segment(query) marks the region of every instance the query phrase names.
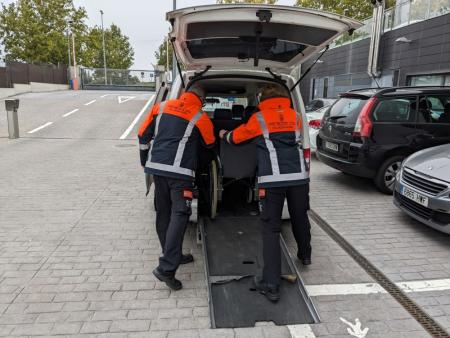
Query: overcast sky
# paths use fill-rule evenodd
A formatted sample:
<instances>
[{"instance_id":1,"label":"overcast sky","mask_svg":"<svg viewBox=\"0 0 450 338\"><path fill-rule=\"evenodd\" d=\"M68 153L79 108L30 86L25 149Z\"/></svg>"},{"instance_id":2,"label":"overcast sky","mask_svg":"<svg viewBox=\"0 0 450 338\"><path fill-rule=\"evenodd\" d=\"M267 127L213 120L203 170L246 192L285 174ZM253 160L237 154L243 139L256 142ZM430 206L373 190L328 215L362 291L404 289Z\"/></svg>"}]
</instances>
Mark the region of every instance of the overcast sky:
<instances>
[{"instance_id":1,"label":"overcast sky","mask_svg":"<svg viewBox=\"0 0 450 338\"><path fill-rule=\"evenodd\" d=\"M169 25L165 20L165 12L172 10L173 0L74 0L75 6L82 6L86 8L89 18L89 26L100 25L100 9L104 10L104 15L105 27L113 23L117 24L129 38L135 52L135 63L133 68L138 69L152 69L151 63L155 63L155 52L162 41L164 35L169 31ZM214 4L216 0L177 0L177 8L189 7L197 5ZM291 5L296 1L292 0L279 0L278 4L283 5ZM5 4L13 2L15 0L0 0L0 2Z\"/></svg>"}]
</instances>

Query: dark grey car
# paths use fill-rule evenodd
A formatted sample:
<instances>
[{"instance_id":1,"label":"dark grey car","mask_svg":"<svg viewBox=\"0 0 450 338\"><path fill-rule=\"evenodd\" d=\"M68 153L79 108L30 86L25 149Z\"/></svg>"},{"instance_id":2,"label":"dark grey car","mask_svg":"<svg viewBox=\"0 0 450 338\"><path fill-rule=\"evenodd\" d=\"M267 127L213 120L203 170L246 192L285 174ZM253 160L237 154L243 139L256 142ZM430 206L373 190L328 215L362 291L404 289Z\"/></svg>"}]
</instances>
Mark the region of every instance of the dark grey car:
<instances>
[{"instance_id":1,"label":"dark grey car","mask_svg":"<svg viewBox=\"0 0 450 338\"><path fill-rule=\"evenodd\" d=\"M450 234L450 144L446 144L417 152L406 159L403 163L400 171L397 175L397 179L395 187L394 204L412 217L429 226L440 231Z\"/></svg>"}]
</instances>

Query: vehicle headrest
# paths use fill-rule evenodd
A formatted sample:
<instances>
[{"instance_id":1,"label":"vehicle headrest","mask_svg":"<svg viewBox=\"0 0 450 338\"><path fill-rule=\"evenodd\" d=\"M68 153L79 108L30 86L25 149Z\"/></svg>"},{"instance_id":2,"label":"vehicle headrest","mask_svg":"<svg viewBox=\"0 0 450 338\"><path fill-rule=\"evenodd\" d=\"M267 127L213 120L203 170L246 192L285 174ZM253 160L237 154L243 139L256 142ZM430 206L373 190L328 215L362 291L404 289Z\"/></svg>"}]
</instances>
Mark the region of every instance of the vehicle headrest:
<instances>
[{"instance_id":1,"label":"vehicle headrest","mask_svg":"<svg viewBox=\"0 0 450 338\"><path fill-rule=\"evenodd\" d=\"M428 110L431 106L431 102L427 99L422 99L421 101L420 99L419 105L419 109L422 110Z\"/></svg>"},{"instance_id":2,"label":"vehicle headrest","mask_svg":"<svg viewBox=\"0 0 450 338\"><path fill-rule=\"evenodd\" d=\"M232 117L233 119L242 120L244 116L244 113L245 109L243 105L233 105L232 108Z\"/></svg>"},{"instance_id":3,"label":"vehicle headrest","mask_svg":"<svg viewBox=\"0 0 450 338\"><path fill-rule=\"evenodd\" d=\"M231 120L232 118L232 114L231 110L227 109L223 109L217 108L219 109L215 109L214 116L214 120Z\"/></svg>"}]
</instances>

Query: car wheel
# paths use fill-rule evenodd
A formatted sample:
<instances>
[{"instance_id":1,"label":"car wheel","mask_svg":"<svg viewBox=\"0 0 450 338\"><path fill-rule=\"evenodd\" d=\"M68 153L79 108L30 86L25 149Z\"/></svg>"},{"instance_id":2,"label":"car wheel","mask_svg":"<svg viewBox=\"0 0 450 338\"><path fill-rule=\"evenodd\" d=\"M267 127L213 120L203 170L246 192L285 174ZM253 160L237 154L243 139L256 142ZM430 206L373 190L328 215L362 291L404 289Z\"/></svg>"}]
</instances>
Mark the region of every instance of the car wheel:
<instances>
[{"instance_id":1,"label":"car wheel","mask_svg":"<svg viewBox=\"0 0 450 338\"><path fill-rule=\"evenodd\" d=\"M394 190L396 178L396 174L397 174L401 167L402 162L405 157L400 155L398 156L394 156L388 159L383 163L378 172L375 178L375 184L378 189L382 192L386 194L392 194Z\"/></svg>"}]
</instances>

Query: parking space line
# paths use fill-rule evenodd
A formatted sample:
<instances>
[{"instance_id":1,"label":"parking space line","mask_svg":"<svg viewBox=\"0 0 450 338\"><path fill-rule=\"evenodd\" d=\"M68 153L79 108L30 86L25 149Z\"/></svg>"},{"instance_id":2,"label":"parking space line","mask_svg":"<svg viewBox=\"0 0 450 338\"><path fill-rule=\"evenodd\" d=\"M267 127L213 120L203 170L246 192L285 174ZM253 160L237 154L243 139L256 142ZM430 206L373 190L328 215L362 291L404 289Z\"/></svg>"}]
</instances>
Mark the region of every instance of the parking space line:
<instances>
[{"instance_id":1,"label":"parking space line","mask_svg":"<svg viewBox=\"0 0 450 338\"><path fill-rule=\"evenodd\" d=\"M108 96L114 95L116 94L105 94L100 97L103 98L104 98Z\"/></svg>"},{"instance_id":2,"label":"parking space line","mask_svg":"<svg viewBox=\"0 0 450 338\"><path fill-rule=\"evenodd\" d=\"M314 338L316 337L310 325L306 324L304 325L289 325L287 326L291 336L291 338Z\"/></svg>"},{"instance_id":3,"label":"parking space line","mask_svg":"<svg viewBox=\"0 0 450 338\"><path fill-rule=\"evenodd\" d=\"M79 111L79 109L75 109L71 111L61 116L66 117L67 117L73 114L78 111Z\"/></svg>"},{"instance_id":4,"label":"parking space line","mask_svg":"<svg viewBox=\"0 0 450 338\"><path fill-rule=\"evenodd\" d=\"M145 113L152 102L155 95L152 95L142 109L135 118L130 125L120 137L119 139L122 140L126 138L133 129L134 127L138 122L143 114Z\"/></svg>"},{"instance_id":5,"label":"parking space line","mask_svg":"<svg viewBox=\"0 0 450 338\"><path fill-rule=\"evenodd\" d=\"M364 295L382 293L388 293L377 283L359 283L355 284L334 284L312 285L305 285L307 291L310 296L324 296L347 295ZM450 279L438 279L436 280L408 281L395 283L401 290L407 293L422 292L443 291L450 290Z\"/></svg>"},{"instance_id":6,"label":"parking space line","mask_svg":"<svg viewBox=\"0 0 450 338\"><path fill-rule=\"evenodd\" d=\"M88 106L94 103L95 102L97 101L95 100L93 100L89 102L84 104L86 106Z\"/></svg>"},{"instance_id":7,"label":"parking space line","mask_svg":"<svg viewBox=\"0 0 450 338\"><path fill-rule=\"evenodd\" d=\"M32 134L49 126L53 124L53 122L49 122L45 124L32 130L28 132L28 134Z\"/></svg>"},{"instance_id":8,"label":"parking space line","mask_svg":"<svg viewBox=\"0 0 450 338\"><path fill-rule=\"evenodd\" d=\"M312 296L320 296L343 295L353 295L360 294L362 295L380 293L387 293L378 283L360 283L358 284L338 284L316 285L307 285L305 286L309 295Z\"/></svg>"}]
</instances>

